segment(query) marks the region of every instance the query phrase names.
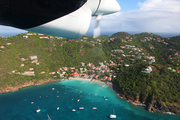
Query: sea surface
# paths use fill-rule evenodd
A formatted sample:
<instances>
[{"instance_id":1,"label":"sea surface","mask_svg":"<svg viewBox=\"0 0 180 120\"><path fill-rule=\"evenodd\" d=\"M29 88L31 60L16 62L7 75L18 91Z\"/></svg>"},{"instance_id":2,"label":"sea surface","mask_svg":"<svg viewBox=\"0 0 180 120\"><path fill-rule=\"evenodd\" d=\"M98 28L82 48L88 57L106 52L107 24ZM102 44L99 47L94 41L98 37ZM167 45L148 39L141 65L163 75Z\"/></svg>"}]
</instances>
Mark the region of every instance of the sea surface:
<instances>
[{"instance_id":1,"label":"sea surface","mask_svg":"<svg viewBox=\"0 0 180 120\"><path fill-rule=\"evenodd\" d=\"M51 120L109 120L110 114L116 114L118 120L180 120L180 116L176 115L172 115L156 113L150 113L145 110L142 106L135 106L125 100L118 97L116 92L109 86L102 87L105 83L97 83L89 81L75 80L66 80L68 81L63 81L41 85L39 86L35 86L24 88L14 92L4 94L0 94L0 120L48 120L47 114L50 116ZM39 113L35 113L38 108L38 106L41 111ZM80 111L79 107L84 107L84 109ZM72 109L77 109L74 113ZM95 107L98 109L91 109ZM59 110L56 109L59 107Z\"/></svg>"}]
</instances>

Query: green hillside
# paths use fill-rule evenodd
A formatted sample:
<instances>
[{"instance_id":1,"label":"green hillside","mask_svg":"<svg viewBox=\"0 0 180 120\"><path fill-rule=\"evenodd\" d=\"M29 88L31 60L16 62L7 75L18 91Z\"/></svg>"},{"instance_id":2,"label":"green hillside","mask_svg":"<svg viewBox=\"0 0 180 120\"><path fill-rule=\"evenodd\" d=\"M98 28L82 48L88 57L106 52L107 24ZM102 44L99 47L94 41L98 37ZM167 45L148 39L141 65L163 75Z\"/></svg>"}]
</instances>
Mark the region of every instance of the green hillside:
<instances>
[{"instance_id":1,"label":"green hillside","mask_svg":"<svg viewBox=\"0 0 180 120\"><path fill-rule=\"evenodd\" d=\"M114 84L120 92L124 95L139 101L148 105L147 109L150 111L156 109L162 112L165 107L167 110L172 111L176 113L180 113L179 106L180 108L180 68L179 64L180 56L180 52L179 54L180 48L179 46L180 42L180 38L179 36L171 38L166 38L150 33L140 33L142 34L131 35L124 37L118 37L114 39L103 43L103 49L106 53L108 50L111 55L111 61L119 63L117 67L112 67L117 73L117 77L113 80ZM149 65L153 70L147 74L145 70ZM125 65L129 65L129 67L125 67Z\"/></svg>"},{"instance_id":2,"label":"green hillside","mask_svg":"<svg viewBox=\"0 0 180 120\"><path fill-rule=\"evenodd\" d=\"M4 46L4 48L0 48L0 54L1 58L0 65L0 85L1 87L7 85L14 85L21 83L31 80L47 79L47 74L54 71L59 70L60 67L80 67L82 62L86 63L86 64L90 62L96 64L94 65L98 65L99 62L102 62L107 59L103 51L99 48L94 46L89 42L82 40L70 40L57 38L48 36L50 38L48 39L44 38L42 39L38 38L42 36L42 35L35 34L37 35L29 35L27 39L22 37L26 34L21 34L19 35L6 38L0 38L0 46ZM12 74L11 75L12 71L16 71L16 73L20 72L21 73L30 69L28 68L34 68L34 70L36 75L31 77L23 76L16 74ZM34 64L36 63L31 63L32 61L29 56L33 56L33 55L37 56L39 65ZM41 76L40 72L45 70L46 74L42 75ZM28 60L23 61L19 60L23 58ZM7 45L5 44L9 42L12 45ZM21 64L24 64L24 67L21 67Z\"/></svg>"},{"instance_id":3,"label":"green hillside","mask_svg":"<svg viewBox=\"0 0 180 120\"><path fill-rule=\"evenodd\" d=\"M111 37L111 38L116 37L121 37L131 35L129 33L125 32L117 32L119 33L114 33Z\"/></svg>"}]
</instances>

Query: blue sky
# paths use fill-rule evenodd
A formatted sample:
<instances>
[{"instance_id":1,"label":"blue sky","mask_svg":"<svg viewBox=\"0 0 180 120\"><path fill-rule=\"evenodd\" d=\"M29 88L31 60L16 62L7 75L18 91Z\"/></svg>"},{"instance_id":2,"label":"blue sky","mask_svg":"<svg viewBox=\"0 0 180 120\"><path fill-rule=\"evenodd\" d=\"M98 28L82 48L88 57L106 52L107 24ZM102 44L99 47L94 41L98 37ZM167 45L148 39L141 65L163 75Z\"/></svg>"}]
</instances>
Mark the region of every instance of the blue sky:
<instances>
[{"instance_id":1,"label":"blue sky","mask_svg":"<svg viewBox=\"0 0 180 120\"><path fill-rule=\"evenodd\" d=\"M120 11L116 13L111 15L107 15L103 16L100 23L101 29L101 34L109 32L114 33L122 31L129 32L142 32L163 33L171 33L175 34L180 35L180 7L180 0L117 0L121 7ZM16 34L24 32L24 31L8 27L2 26L0 26L0 35L3 35L4 32L15 32ZM91 24L89 28L88 33L93 33L93 31L95 24L95 18L92 18Z\"/></svg>"},{"instance_id":2,"label":"blue sky","mask_svg":"<svg viewBox=\"0 0 180 120\"><path fill-rule=\"evenodd\" d=\"M142 2L146 0L117 0L121 7L121 11L130 10L138 9L139 8L138 3L138 2Z\"/></svg>"}]
</instances>

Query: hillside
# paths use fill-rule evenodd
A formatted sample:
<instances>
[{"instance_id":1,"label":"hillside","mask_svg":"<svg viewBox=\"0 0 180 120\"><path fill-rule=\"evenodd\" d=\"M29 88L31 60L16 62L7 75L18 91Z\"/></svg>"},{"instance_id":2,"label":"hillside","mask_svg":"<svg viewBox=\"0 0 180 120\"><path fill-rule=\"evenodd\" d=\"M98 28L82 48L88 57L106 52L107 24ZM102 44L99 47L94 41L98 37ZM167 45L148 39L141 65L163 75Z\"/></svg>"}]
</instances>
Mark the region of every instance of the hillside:
<instances>
[{"instance_id":1,"label":"hillside","mask_svg":"<svg viewBox=\"0 0 180 120\"><path fill-rule=\"evenodd\" d=\"M180 68L179 63L180 57L179 53L180 49L178 46L180 42L179 37L168 38L164 38L158 35L153 34L149 33L140 33L142 34L131 35L122 37L112 38L110 40L103 43L103 49L106 53L107 50L111 56L111 60L116 63L117 62L119 66L115 66L111 67L117 72L117 77L113 80L113 84L122 96L125 96L131 100L139 102L146 104L149 111L158 112L156 111L167 112L169 111L180 114L179 106L180 107L180 76Z\"/></svg>"},{"instance_id":2,"label":"hillside","mask_svg":"<svg viewBox=\"0 0 180 120\"><path fill-rule=\"evenodd\" d=\"M125 32L116 32L118 33L114 33L111 37L111 38L120 37L131 35L129 33Z\"/></svg>"},{"instance_id":3,"label":"hillside","mask_svg":"<svg viewBox=\"0 0 180 120\"><path fill-rule=\"evenodd\" d=\"M49 76L48 73L58 70L62 67L81 67L81 62L85 62L83 63L87 64L90 62L95 64L96 65L100 62L106 61L106 57L103 51L99 48L94 46L89 42L83 39L84 40L67 40L63 38L49 36L39 35L35 33L29 33L29 35L23 34L22 34L15 36L4 38L0 38L0 47L1 45L0 52L1 59L0 64L0 87L6 86L8 85L12 85L14 86L18 84L22 84L27 81L45 79ZM24 73L25 71L29 71L30 68L33 68L34 73L35 71L35 76L23 76L18 73ZM37 59L33 62L30 58L30 56L37 56ZM45 74L41 74L39 73L45 70ZM15 73L17 74L12 74Z\"/></svg>"}]
</instances>

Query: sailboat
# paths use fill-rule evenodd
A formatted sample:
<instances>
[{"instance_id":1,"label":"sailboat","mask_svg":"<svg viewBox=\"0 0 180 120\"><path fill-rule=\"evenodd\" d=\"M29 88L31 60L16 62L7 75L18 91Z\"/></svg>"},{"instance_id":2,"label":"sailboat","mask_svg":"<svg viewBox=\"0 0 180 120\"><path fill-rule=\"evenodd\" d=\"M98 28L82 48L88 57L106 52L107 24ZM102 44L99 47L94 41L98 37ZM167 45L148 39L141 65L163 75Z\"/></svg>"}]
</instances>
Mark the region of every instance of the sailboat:
<instances>
[{"instance_id":1,"label":"sailboat","mask_svg":"<svg viewBox=\"0 0 180 120\"><path fill-rule=\"evenodd\" d=\"M39 105L38 108L36 111L37 113L41 111L39 108Z\"/></svg>"},{"instance_id":2,"label":"sailboat","mask_svg":"<svg viewBox=\"0 0 180 120\"><path fill-rule=\"evenodd\" d=\"M112 118L116 118L116 116L113 108L113 114L109 114L111 115L108 117Z\"/></svg>"},{"instance_id":3,"label":"sailboat","mask_svg":"<svg viewBox=\"0 0 180 120\"><path fill-rule=\"evenodd\" d=\"M47 114L48 118L48 120L51 120L50 116Z\"/></svg>"}]
</instances>

